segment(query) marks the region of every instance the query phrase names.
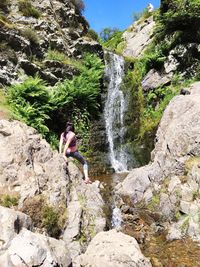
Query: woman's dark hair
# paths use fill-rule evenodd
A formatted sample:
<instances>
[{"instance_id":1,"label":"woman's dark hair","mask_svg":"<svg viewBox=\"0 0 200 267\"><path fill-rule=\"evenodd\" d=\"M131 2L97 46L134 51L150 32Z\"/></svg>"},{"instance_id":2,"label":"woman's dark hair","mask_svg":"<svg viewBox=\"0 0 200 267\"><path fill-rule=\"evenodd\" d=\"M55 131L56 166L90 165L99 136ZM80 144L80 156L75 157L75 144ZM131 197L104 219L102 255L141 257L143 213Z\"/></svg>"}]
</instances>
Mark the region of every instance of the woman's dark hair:
<instances>
[{"instance_id":1,"label":"woman's dark hair","mask_svg":"<svg viewBox=\"0 0 200 267\"><path fill-rule=\"evenodd\" d=\"M66 126L64 133L64 136L65 138L69 131L70 133L70 131L74 132L74 127L73 123L69 122L68 123L67 121Z\"/></svg>"}]
</instances>

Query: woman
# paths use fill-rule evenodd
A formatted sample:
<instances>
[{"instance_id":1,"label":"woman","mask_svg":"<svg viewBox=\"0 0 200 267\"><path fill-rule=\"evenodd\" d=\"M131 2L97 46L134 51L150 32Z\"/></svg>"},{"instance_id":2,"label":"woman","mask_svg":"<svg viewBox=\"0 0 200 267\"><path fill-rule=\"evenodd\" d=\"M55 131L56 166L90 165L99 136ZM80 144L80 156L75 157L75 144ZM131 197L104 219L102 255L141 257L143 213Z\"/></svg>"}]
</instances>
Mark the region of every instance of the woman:
<instances>
[{"instance_id":1,"label":"woman","mask_svg":"<svg viewBox=\"0 0 200 267\"><path fill-rule=\"evenodd\" d=\"M59 149L59 153L62 153L62 146L64 145L63 155L66 160L66 162L68 157L72 157L76 159L83 165L84 178L85 183L92 183L88 176L88 165L86 161L80 153L78 152L77 147L76 136L74 132L74 127L72 123L67 122L65 131L61 134L60 139Z\"/></svg>"}]
</instances>

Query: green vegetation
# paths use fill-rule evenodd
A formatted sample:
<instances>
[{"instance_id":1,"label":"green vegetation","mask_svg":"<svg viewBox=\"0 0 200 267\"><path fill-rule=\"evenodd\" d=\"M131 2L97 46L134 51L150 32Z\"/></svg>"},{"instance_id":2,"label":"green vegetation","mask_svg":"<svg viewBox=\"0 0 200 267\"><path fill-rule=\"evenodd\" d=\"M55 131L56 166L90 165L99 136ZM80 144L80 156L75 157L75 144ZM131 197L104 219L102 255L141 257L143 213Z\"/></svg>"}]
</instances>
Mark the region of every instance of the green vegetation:
<instances>
[{"instance_id":1,"label":"green vegetation","mask_svg":"<svg viewBox=\"0 0 200 267\"><path fill-rule=\"evenodd\" d=\"M37 33L33 30L30 28L25 28L21 30L21 32L22 36L23 36L27 39L33 44L38 44L39 42L39 37Z\"/></svg>"},{"instance_id":2,"label":"green vegetation","mask_svg":"<svg viewBox=\"0 0 200 267\"><path fill-rule=\"evenodd\" d=\"M121 54L125 46L125 43L122 37L124 31L121 31L116 28L106 28L102 30L100 34L100 41L102 44L104 48L114 51L119 54Z\"/></svg>"},{"instance_id":3,"label":"green vegetation","mask_svg":"<svg viewBox=\"0 0 200 267\"><path fill-rule=\"evenodd\" d=\"M40 195L39 195L32 198L26 199L23 205L22 210L22 211L31 217L34 226L40 229L45 229L46 231L51 237L58 238L61 232L61 229L63 229L67 216L66 211L66 207L59 206L58 208L49 205L44 197Z\"/></svg>"},{"instance_id":4,"label":"green vegetation","mask_svg":"<svg viewBox=\"0 0 200 267\"><path fill-rule=\"evenodd\" d=\"M146 8L142 11L140 12L134 12L132 15L133 20L134 22L136 21L140 21L138 20L142 19L142 21L150 17L151 15L152 17L152 13L147 11L149 10Z\"/></svg>"},{"instance_id":5,"label":"green vegetation","mask_svg":"<svg viewBox=\"0 0 200 267\"><path fill-rule=\"evenodd\" d=\"M89 29L86 35L85 36L93 40L98 41L99 40L99 36L98 35L93 29Z\"/></svg>"},{"instance_id":6,"label":"green vegetation","mask_svg":"<svg viewBox=\"0 0 200 267\"><path fill-rule=\"evenodd\" d=\"M115 53L121 54L123 50L125 47L125 43L122 37L123 33L123 31L118 31L114 33L110 38L110 39L103 43L103 46L108 49L112 49L110 50L117 52Z\"/></svg>"},{"instance_id":7,"label":"green vegetation","mask_svg":"<svg viewBox=\"0 0 200 267\"><path fill-rule=\"evenodd\" d=\"M104 28L100 33L100 37L102 41L102 42L106 42L112 38L115 33L119 32L119 29L117 28L112 28L106 27L108 28Z\"/></svg>"},{"instance_id":8,"label":"green vegetation","mask_svg":"<svg viewBox=\"0 0 200 267\"><path fill-rule=\"evenodd\" d=\"M29 17L33 17L38 19L41 15L41 14L31 3L31 1L27 0L19 0L18 5L19 10L24 16Z\"/></svg>"},{"instance_id":9,"label":"green vegetation","mask_svg":"<svg viewBox=\"0 0 200 267\"><path fill-rule=\"evenodd\" d=\"M46 230L49 235L53 237L59 237L61 229L60 230L59 221L59 215L58 211L55 211L55 209L53 207L47 206L43 208L42 212L43 217L42 224L43 226Z\"/></svg>"},{"instance_id":10,"label":"green vegetation","mask_svg":"<svg viewBox=\"0 0 200 267\"><path fill-rule=\"evenodd\" d=\"M189 226L190 218L189 216L185 216L185 217L181 226L181 230L183 233L187 233L185 232L187 231Z\"/></svg>"},{"instance_id":11,"label":"green vegetation","mask_svg":"<svg viewBox=\"0 0 200 267\"><path fill-rule=\"evenodd\" d=\"M99 112L100 94L100 80L103 74L104 66L100 58L95 55L90 54L86 54L82 62L80 73L80 75L76 76L71 80L66 80L57 84L50 90L41 78L37 77L28 77L23 83L14 85L8 88L8 100L13 112L14 119L23 120L26 124L35 128L50 142L52 142L53 147L56 147L56 137L63 127L64 130L66 121L74 121L76 128L82 136L83 142L82 148L85 150L88 143L90 124L90 120L98 117Z\"/></svg>"},{"instance_id":12,"label":"green vegetation","mask_svg":"<svg viewBox=\"0 0 200 267\"><path fill-rule=\"evenodd\" d=\"M161 26L164 30L165 31L161 34L164 35L165 33L169 34L179 30L186 33L190 33L191 37L189 38L199 38L200 36L196 36L192 37L192 32L190 31L199 31L200 21L200 1L198 0L182 1L184 0L175 0L172 2L169 0L163 0L161 3L159 21L160 19Z\"/></svg>"},{"instance_id":13,"label":"green vegetation","mask_svg":"<svg viewBox=\"0 0 200 267\"><path fill-rule=\"evenodd\" d=\"M18 205L18 199L19 201L18 197L13 196L9 195L3 195L1 196L0 197L0 205L5 207L10 208Z\"/></svg>"},{"instance_id":14,"label":"green vegetation","mask_svg":"<svg viewBox=\"0 0 200 267\"><path fill-rule=\"evenodd\" d=\"M78 69L81 69L82 67L82 62L79 60L80 61L67 57L66 54L63 53L57 50L53 49L49 49L47 52L46 57L46 59L54 61L58 61L66 65L70 65Z\"/></svg>"},{"instance_id":15,"label":"green vegetation","mask_svg":"<svg viewBox=\"0 0 200 267\"><path fill-rule=\"evenodd\" d=\"M147 206L148 209L152 211L158 208L159 206L160 200L160 196L158 195L154 195L151 200Z\"/></svg>"},{"instance_id":16,"label":"green vegetation","mask_svg":"<svg viewBox=\"0 0 200 267\"><path fill-rule=\"evenodd\" d=\"M21 120L25 122L26 124L31 126L35 128L44 135L49 131L48 127L46 125L47 120L50 118L48 114L50 113L51 109L49 104L50 100L50 94L46 87L46 84L38 77L33 78L31 77L27 79L21 84L16 84L10 87L8 91L8 100L10 104L13 111L13 115L15 119Z\"/></svg>"},{"instance_id":17,"label":"green vegetation","mask_svg":"<svg viewBox=\"0 0 200 267\"><path fill-rule=\"evenodd\" d=\"M8 29L14 29L17 27L6 17L8 16L6 16L2 13L1 12L1 8L0 11L0 26Z\"/></svg>"},{"instance_id":18,"label":"green vegetation","mask_svg":"<svg viewBox=\"0 0 200 267\"><path fill-rule=\"evenodd\" d=\"M4 93L3 94L3 90L0 90L0 119L9 119L11 117L11 113L9 105L8 105L6 97Z\"/></svg>"}]
</instances>

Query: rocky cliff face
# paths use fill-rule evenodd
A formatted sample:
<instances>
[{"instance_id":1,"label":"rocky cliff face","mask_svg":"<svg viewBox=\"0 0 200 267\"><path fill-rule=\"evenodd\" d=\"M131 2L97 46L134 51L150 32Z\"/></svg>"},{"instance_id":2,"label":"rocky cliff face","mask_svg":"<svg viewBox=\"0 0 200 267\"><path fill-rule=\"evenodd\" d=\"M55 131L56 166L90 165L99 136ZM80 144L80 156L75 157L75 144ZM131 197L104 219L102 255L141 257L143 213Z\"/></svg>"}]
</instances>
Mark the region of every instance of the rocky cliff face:
<instances>
[{"instance_id":1,"label":"rocky cliff face","mask_svg":"<svg viewBox=\"0 0 200 267\"><path fill-rule=\"evenodd\" d=\"M140 21L137 21L132 25L123 33L122 37L124 40L126 45L122 53L124 57L131 57L135 58L140 56L148 45L149 44L151 43L153 36L153 32L155 24L155 21L153 20L153 16L152 16L141 23Z\"/></svg>"},{"instance_id":2,"label":"rocky cliff face","mask_svg":"<svg viewBox=\"0 0 200 267\"><path fill-rule=\"evenodd\" d=\"M200 122L199 118L200 112L199 106L200 96L200 83L198 82L188 88L188 95L181 95L174 98L165 111L156 135L156 139L155 148L152 153L152 160L148 165L131 171L121 186L118 187L119 192L124 198L128 197L131 205L135 206L139 203L145 203L146 207L155 212L159 211L162 218L167 222L172 223L165 225L168 230L168 239L174 239L181 238L187 234L195 240L200 240L199 219L199 210L200 206L199 199L199 159L200 155L199 140Z\"/></svg>"},{"instance_id":3,"label":"rocky cliff face","mask_svg":"<svg viewBox=\"0 0 200 267\"><path fill-rule=\"evenodd\" d=\"M92 266L109 266L121 266L121 262L126 266L151 266L150 261L143 256L135 239L119 233L115 231L107 232L103 232L106 228L106 217L104 211L105 204L100 194L100 185L98 181L86 185L82 180L82 175L78 168L70 161L67 166L63 158L55 151L51 150L49 144L38 135L34 129L29 127L22 123L15 121L10 122L5 120L0 120L0 143L1 147L0 166L0 222L1 226L0 237L0 265L12 267L15 266L59 266L88 266L89 263ZM93 237L100 232L102 232L100 236L93 241L85 254L81 255L86 250L87 246ZM102 253L105 257L102 259Z\"/></svg>"},{"instance_id":4,"label":"rocky cliff face","mask_svg":"<svg viewBox=\"0 0 200 267\"><path fill-rule=\"evenodd\" d=\"M96 233L104 230L106 226L106 220L104 212L104 202L99 192L100 191L98 182L88 185L84 184L81 173L77 167L70 161L67 168L66 161L56 151L52 151L48 143L39 136L33 128L28 127L24 124L16 121L10 122L1 119L0 124L0 141L2 149L0 160L0 204L17 209L22 211L31 217L32 221L25 215L12 212L2 208L0 218L4 218L3 231L0 245L1 249L5 252L3 258L9 259L14 252L9 252L11 242L17 243L13 238L20 239L23 244L22 251L19 251L19 255L23 254L23 247L28 240L34 239L36 243L41 239L36 233L42 233L65 240L59 243L63 248L64 241L73 259L82 252L87 244ZM13 213L13 220L14 224L18 230L5 226L12 224L10 220L10 213ZM45 246L40 249L46 249L48 240L41 236ZM27 230L20 231L25 228L32 231L33 233L25 231ZM52 244L59 241L54 240ZM12 251L16 249L15 244ZM37 252L32 256L36 257ZM22 256L25 262L27 260ZM17 198L17 201L12 201ZM26 263L29 264L29 259Z\"/></svg>"},{"instance_id":5,"label":"rocky cliff face","mask_svg":"<svg viewBox=\"0 0 200 267\"><path fill-rule=\"evenodd\" d=\"M14 0L15 1L6 1L7 3L1 11L2 13L0 21L0 53L1 57L0 66L0 85L9 85L16 81L23 80L24 75L40 75L49 85L54 85L57 81L72 77L78 70L69 64L47 60L46 55L49 49L55 50L63 53L68 57L81 57L84 52L93 52L98 54L102 54L101 46L96 42L86 36L89 27L88 23L77 8L73 1L57 1L53 0L37 1L21 1L29 3L35 12L31 11L27 14L27 4L25 10L20 5L20 1Z\"/></svg>"}]
</instances>

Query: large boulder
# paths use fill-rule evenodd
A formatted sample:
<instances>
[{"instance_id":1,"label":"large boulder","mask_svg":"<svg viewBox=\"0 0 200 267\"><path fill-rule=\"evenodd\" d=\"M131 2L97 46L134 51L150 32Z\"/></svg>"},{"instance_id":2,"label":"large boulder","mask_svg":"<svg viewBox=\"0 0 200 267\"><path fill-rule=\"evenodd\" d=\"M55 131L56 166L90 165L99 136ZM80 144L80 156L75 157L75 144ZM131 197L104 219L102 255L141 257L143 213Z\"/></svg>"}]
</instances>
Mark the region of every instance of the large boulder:
<instances>
[{"instance_id":1,"label":"large boulder","mask_svg":"<svg viewBox=\"0 0 200 267\"><path fill-rule=\"evenodd\" d=\"M52 151L49 144L37 134L37 131L21 122L15 121L10 122L6 120L0 120L0 143L1 147L0 162L0 184L1 190L5 189L7 193L13 194L13 192L17 193L20 198L20 205L26 199L42 193L47 197L47 202L52 205L59 205L63 200L67 198L67 189L70 183L70 179L67 173L67 169L65 161L56 151Z\"/></svg>"},{"instance_id":2,"label":"large boulder","mask_svg":"<svg viewBox=\"0 0 200 267\"><path fill-rule=\"evenodd\" d=\"M81 255L79 259L80 263L79 267L80 266L84 267L88 266L95 267L100 267L104 266L113 267L148 267L152 266L149 260L143 256L140 250L139 246L134 238L124 234L115 230L111 230L111 231L99 233L90 243L85 254Z\"/></svg>"}]
</instances>

